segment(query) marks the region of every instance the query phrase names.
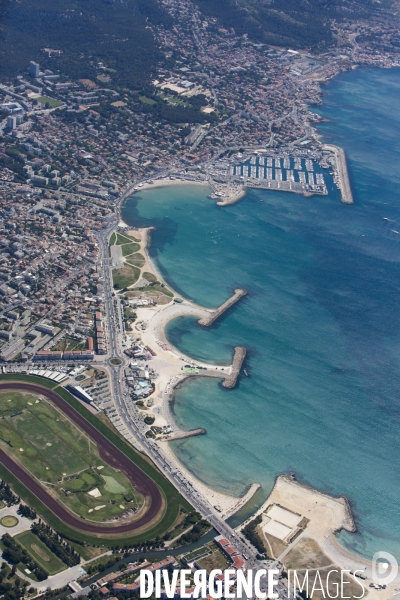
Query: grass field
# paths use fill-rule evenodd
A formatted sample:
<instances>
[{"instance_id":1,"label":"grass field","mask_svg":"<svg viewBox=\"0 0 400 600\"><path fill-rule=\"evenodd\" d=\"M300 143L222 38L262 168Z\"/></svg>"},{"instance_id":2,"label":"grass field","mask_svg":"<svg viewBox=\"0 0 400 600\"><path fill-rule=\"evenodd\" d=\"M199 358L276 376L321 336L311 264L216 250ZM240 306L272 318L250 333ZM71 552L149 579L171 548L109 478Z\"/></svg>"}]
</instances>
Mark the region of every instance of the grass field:
<instances>
[{"instance_id":1,"label":"grass field","mask_svg":"<svg viewBox=\"0 0 400 600\"><path fill-rule=\"evenodd\" d=\"M139 508L143 500L133 489L128 479L123 473L113 469L100 459L96 444L52 405L47 401L27 393L0 393L0 445L14 456L32 473L42 482L48 482L60 498L77 514L98 522L120 515L128 508ZM94 497L88 493L95 488L100 495ZM115 482L114 486L110 485L111 481Z\"/></svg>"},{"instance_id":2,"label":"grass field","mask_svg":"<svg viewBox=\"0 0 400 600\"><path fill-rule=\"evenodd\" d=\"M67 567L39 538L30 531L26 531L15 536L15 540L25 549L33 559L51 575L54 575L66 569Z\"/></svg>"},{"instance_id":3,"label":"grass field","mask_svg":"<svg viewBox=\"0 0 400 600\"><path fill-rule=\"evenodd\" d=\"M125 257L134 253L136 253L140 250L140 246L138 243L132 242L130 243L123 244L121 245L122 251L122 255Z\"/></svg>"},{"instance_id":4,"label":"grass field","mask_svg":"<svg viewBox=\"0 0 400 600\"><path fill-rule=\"evenodd\" d=\"M143 272L142 277L148 281L148 282L153 283L157 281L157 277L152 273L148 272Z\"/></svg>"},{"instance_id":5,"label":"grass field","mask_svg":"<svg viewBox=\"0 0 400 600\"><path fill-rule=\"evenodd\" d=\"M86 339L84 340L71 338L70 336L66 335L60 339L58 343L51 349L54 351L71 351L82 350L87 349L87 344Z\"/></svg>"},{"instance_id":6,"label":"grass field","mask_svg":"<svg viewBox=\"0 0 400 600\"><path fill-rule=\"evenodd\" d=\"M156 104L156 101L152 99L145 96L139 96L139 100L144 104L147 104L152 106Z\"/></svg>"},{"instance_id":7,"label":"grass field","mask_svg":"<svg viewBox=\"0 0 400 600\"><path fill-rule=\"evenodd\" d=\"M124 233L117 232L113 232L111 236L109 241L109 245L121 245L134 242L140 242L140 239L134 237Z\"/></svg>"},{"instance_id":8,"label":"grass field","mask_svg":"<svg viewBox=\"0 0 400 600\"><path fill-rule=\"evenodd\" d=\"M145 262L145 259L143 255L139 253L135 253L129 256L129 262L125 263L142 268Z\"/></svg>"},{"instance_id":9,"label":"grass field","mask_svg":"<svg viewBox=\"0 0 400 600\"><path fill-rule=\"evenodd\" d=\"M116 245L120 245L125 244L131 242L140 242L140 239L134 237L124 233L117 233L116 235L116 239L115 243Z\"/></svg>"},{"instance_id":10,"label":"grass field","mask_svg":"<svg viewBox=\"0 0 400 600\"><path fill-rule=\"evenodd\" d=\"M63 105L62 104L62 102L56 100L45 96L42 96L35 99L42 104L47 104L52 108Z\"/></svg>"},{"instance_id":11,"label":"grass field","mask_svg":"<svg viewBox=\"0 0 400 600\"><path fill-rule=\"evenodd\" d=\"M113 279L113 284L115 289L122 289L131 286L139 280L141 272L141 268L145 262L144 257L137 252L140 250L140 240L124 233L114 232L110 238L109 245L120 245L121 247L123 257L129 257L129 262L125 259L123 268L114 269L112 273Z\"/></svg>"},{"instance_id":12,"label":"grass field","mask_svg":"<svg viewBox=\"0 0 400 600\"><path fill-rule=\"evenodd\" d=\"M197 561L201 567L209 572L214 569L220 569L223 571L229 568L230 563L226 557L220 549L213 544L210 549L213 550L211 554Z\"/></svg>"},{"instance_id":13,"label":"grass field","mask_svg":"<svg viewBox=\"0 0 400 600\"><path fill-rule=\"evenodd\" d=\"M138 281L140 276L140 271L137 267L131 266L126 264L123 268L117 269L113 269L112 273L113 279L113 285L120 289L126 288L132 285Z\"/></svg>"},{"instance_id":14,"label":"grass field","mask_svg":"<svg viewBox=\"0 0 400 600\"><path fill-rule=\"evenodd\" d=\"M166 287L163 287L159 284L155 284L155 285L142 288L141 290L142 292L153 291L159 292L171 298L175 295Z\"/></svg>"},{"instance_id":15,"label":"grass field","mask_svg":"<svg viewBox=\"0 0 400 600\"><path fill-rule=\"evenodd\" d=\"M7 515L0 519L0 524L5 527L11 528L16 526L19 522L18 518L13 515Z\"/></svg>"},{"instance_id":16,"label":"grass field","mask_svg":"<svg viewBox=\"0 0 400 600\"><path fill-rule=\"evenodd\" d=\"M79 413L155 481L159 487L166 501L166 509L161 519L148 529L129 536L125 534L122 538L118 536L97 536L74 529L62 521L19 481L10 471L0 464L0 475L24 501L34 508L41 517L61 535L77 543L85 543L108 547L118 547L122 544L132 544L151 539L164 534L175 523L181 509L191 510L190 504L185 500L171 483L154 467L153 463L133 448L96 416L92 414L69 393L65 389L58 387L57 392L63 398ZM28 382L47 387L55 387L55 383L33 376L14 374L0 375L0 381L15 381Z\"/></svg>"}]
</instances>

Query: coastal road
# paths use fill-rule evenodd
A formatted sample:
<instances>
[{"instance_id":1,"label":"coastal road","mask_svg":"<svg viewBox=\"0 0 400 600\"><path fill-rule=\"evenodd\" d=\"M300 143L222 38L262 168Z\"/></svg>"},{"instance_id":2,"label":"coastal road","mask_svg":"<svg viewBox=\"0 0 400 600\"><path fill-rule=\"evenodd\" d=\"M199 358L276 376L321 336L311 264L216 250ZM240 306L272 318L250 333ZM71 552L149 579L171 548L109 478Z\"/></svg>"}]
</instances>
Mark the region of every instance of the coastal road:
<instances>
[{"instance_id":1,"label":"coastal road","mask_svg":"<svg viewBox=\"0 0 400 600\"><path fill-rule=\"evenodd\" d=\"M113 301L113 294L112 273L110 264L108 243L109 237L116 227L120 220L120 209L124 200L129 196L129 192L125 192L116 205L116 222L106 230L99 233L99 244L103 259L104 291L105 295L104 302L107 319L109 346L109 357L121 359L122 365L113 365L108 359L108 363L111 373L111 384L115 406L120 417L126 428L144 451L164 475L202 516L207 519L216 530L233 544L239 552L248 557L247 562L249 568L262 565L256 558L256 551L245 539L238 535L234 531L220 516L211 504L194 488L181 471L172 468L156 443L145 436L146 427L144 425L142 417L137 413L137 409L130 399L124 392L121 381L123 377L123 366L126 361L116 333L117 325Z\"/></svg>"},{"instance_id":2,"label":"coastal road","mask_svg":"<svg viewBox=\"0 0 400 600\"><path fill-rule=\"evenodd\" d=\"M46 397L68 416L74 423L96 442L101 458L109 465L124 472L134 486L137 492L151 499L150 507L144 515L134 522L116 526L112 525L96 524L80 519L69 512L52 496L28 473L4 451L0 448L0 461L7 468L46 506L61 520L72 527L78 530L92 533L117 535L121 533L127 533L134 534L137 529L152 521L160 513L163 503L160 490L152 479L117 448L79 413L55 392L37 385L23 382L10 382L0 382L0 391L24 391Z\"/></svg>"}]
</instances>

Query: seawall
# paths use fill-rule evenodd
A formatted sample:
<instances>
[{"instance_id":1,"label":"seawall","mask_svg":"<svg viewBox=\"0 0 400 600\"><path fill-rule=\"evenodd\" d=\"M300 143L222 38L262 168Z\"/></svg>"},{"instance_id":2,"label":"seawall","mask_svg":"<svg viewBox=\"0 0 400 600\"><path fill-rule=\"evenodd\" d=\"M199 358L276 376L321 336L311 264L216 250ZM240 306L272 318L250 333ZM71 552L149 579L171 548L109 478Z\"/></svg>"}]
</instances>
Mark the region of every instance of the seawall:
<instances>
[{"instance_id":1,"label":"seawall","mask_svg":"<svg viewBox=\"0 0 400 600\"><path fill-rule=\"evenodd\" d=\"M206 327L210 326L227 310L247 294L247 291L243 289L236 289L231 297L208 316L201 318L203 319L198 320L198 324Z\"/></svg>"},{"instance_id":2,"label":"seawall","mask_svg":"<svg viewBox=\"0 0 400 600\"><path fill-rule=\"evenodd\" d=\"M169 442L174 441L180 439L184 439L192 437L206 434L206 430L203 428L197 428L199 429L195 429L186 431L182 430L173 432L162 439L159 441L167 441Z\"/></svg>"},{"instance_id":3,"label":"seawall","mask_svg":"<svg viewBox=\"0 0 400 600\"><path fill-rule=\"evenodd\" d=\"M323 145L323 149L334 153L336 160L336 166L338 178L341 194L341 199L342 203L347 204L353 204L354 202L348 173L346 157L344 150L341 147L329 144Z\"/></svg>"},{"instance_id":4,"label":"seawall","mask_svg":"<svg viewBox=\"0 0 400 600\"><path fill-rule=\"evenodd\" d=\"M231 373L225 378L221 386L228 389L231 389L235 387L245 358L247 353L246 348L240 346L236 346L234 350L234 355L231 369Z\"/></svg>"}]
</instances>

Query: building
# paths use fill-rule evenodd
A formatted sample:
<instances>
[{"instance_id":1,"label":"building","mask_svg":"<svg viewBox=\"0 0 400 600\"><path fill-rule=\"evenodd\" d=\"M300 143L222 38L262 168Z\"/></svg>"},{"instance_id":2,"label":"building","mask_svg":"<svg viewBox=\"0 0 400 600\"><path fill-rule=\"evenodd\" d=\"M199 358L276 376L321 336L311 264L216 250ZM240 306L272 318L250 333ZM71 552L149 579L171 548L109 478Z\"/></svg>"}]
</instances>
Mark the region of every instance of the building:
<instances>
[{"instance_id":1,"label":"building","mask_svg":"<svg viewBox=\"0 0 400 600\"><path fill-rule=\"evenodd\" d=\"M138 592L140 588L140 584L138 583L126 584L115 583L112 589L113 593L118 594L123 594L125 593L130 594L134 592Z\"/></svg>"},{"instance_id":2,"label":"building","mask_svg":"<svg viewBox=\"0 0 400 600\"><path fill-rule=\"evenodd\" d=\"M47 186L49 181L49 179L48 178L36 175L35 175L31 177L32 184L33 183L35 184ZM37 153L35 150L35 154Z\"/></svg>"},{"instance_id":3,"label":"building","mask_svg":"<svg viewBox=\"0 0 400 600\"><path fill-rule=\"evenodd\" d=\"M21 353L25 349L25 344L24 340L18 339L10 344L7 348L3 349L0 355L0 360L4 362L10 361Z\"/></svg>"},{"instance_id":4,"label":"building","mask_svg":"<svg viewBox=\"0 0 400 600\"><path fill-rule=\"evenodd\" d=\"M92 360L94 357L94 352L90 350L82 350L80 351L70 351L64 352L63 356L64 360Z\"/></svg>"},{"instance_id":5,"label":"building","mask_svg":"<svg viewBox=\"0 0 400 600\"><path fill-rule=\"evenodd\" d=\"M7 126L8 128L13 130L14 129L17 127L17 117L15 116L8 116L7 121Z\"/></svg>"},{"instance_id":6,"label":"building","mask_svg":"<svg viewBox=\"0 0 400 600\"><path fill-rule=\"evenodd\" d=\"M44 324L40 324L35 327L35 330L45 334L53 336L54 334L54 329L52 326Z\"/></svg>"},{"instance_id":7,"label":"building","mask_svg":"<svg viewBox=\"0 0 400 600\"><path fill-rule=\"evenodd\" d=\"M68 391L78 398L92 405L93 401L93 400L89 394L80 386L75 386L70 385L66 386Z\"/></svg>"},{"instance_id":8,"label":"building","mask_svg":"<svg viewBox=\"0 0 400 600\"><path fill-rule=\"evenodd\" d=\"M34 357L33 356L33 360L37 361L42 360L61 360L62 358L63 353L60 351L37 351Z\"/></svg>"},{"instance_id":9,"label":"building","mask_svg":"<svg viewBox=\"0 0 400 600\"><path fill-rule=\"evenodd\" d=\"M29 72L29 74L31 77L38 78L40 73L40 69L39 64L33 61L30 61Z\"/></svg>"}]
</instances>

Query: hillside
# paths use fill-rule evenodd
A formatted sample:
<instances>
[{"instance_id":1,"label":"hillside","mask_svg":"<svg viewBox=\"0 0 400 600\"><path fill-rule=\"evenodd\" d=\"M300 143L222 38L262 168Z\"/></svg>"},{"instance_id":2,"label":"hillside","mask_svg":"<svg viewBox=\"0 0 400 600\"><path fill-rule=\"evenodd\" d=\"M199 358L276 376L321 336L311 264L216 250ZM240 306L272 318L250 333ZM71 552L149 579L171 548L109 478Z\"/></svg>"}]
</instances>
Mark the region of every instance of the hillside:
<instances>
[{"instance_id":1,"label":"hillside","mask_svg":"<svg viewBox=\"0 0 400 600\"><path fill-rule=\"evenodd\" d=\"M30 60L36 60L43 66L77 78L90 78L95 77L94 65L99 61L104 62L115 85L124 85L133 88L148 82L154 69L157 58L157 50L151 30L146 26L148 21L153 24L163 23L167 28L171 23L171 19L156 0L56 0L0 0L0 78L11 77L26 71ZM48 48L62 51L61 55L49 57L43 48Z\"/></svg>"},{"instance_id":2,"label":"hillside","mask_svg":"<svg viewBox=\"0 0 400 600\"><path fill-rule=\"evenodd\" d=\"M237 34L247 34L252 40L279 46L288 46L294 48L317 48L322 49L334 43L331 25L332 21L366 19L392 5L391 0L383 0L378 2L374 0L217 0L196 0L197 5L205 15L217 17L225 27L234 29Z\"/></svg>"}]
</instances>

